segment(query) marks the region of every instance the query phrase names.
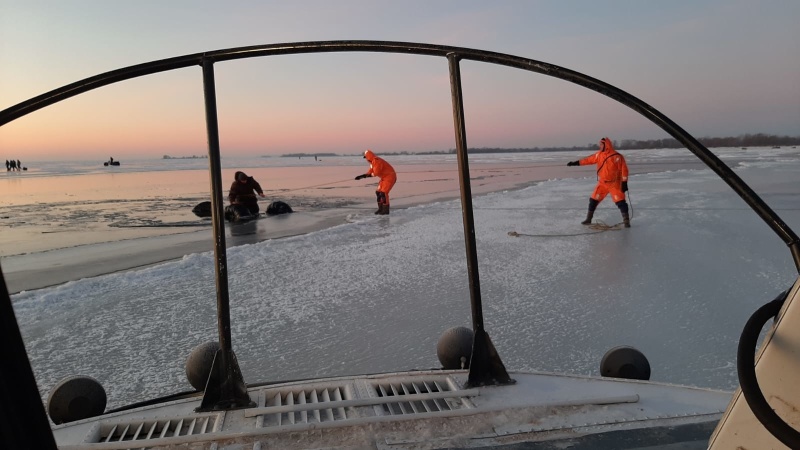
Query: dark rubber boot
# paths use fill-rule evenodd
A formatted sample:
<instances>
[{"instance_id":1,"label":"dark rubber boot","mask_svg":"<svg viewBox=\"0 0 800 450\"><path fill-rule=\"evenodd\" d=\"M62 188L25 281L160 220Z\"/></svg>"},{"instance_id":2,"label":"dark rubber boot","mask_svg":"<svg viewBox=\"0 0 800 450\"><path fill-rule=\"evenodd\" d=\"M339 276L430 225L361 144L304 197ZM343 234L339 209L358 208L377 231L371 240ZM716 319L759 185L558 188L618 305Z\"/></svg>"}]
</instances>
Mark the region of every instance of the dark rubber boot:
<instances>
[{"instance_id":1,"label":"dark rubber boot","mask_svg":"<svg viewBox=\"0 0 800 450\"><path fill-rule=\"evenodd\" d=\"M390 208L388 204L382 204L384 205L380 205L378 214L381 215L389 215L390 213Z\"/></svg>"},{"instance_id":2,"label":"dark rubber boot","mask_svg":"<svg viewBox=\"0 0 800 450\"><path fill-rule=\"evenodd\" d=\"M595 200L596 199L590 197L589 201L587 217L586 218L581 224L586 225L590 225L592 221L593 215L594 212L599 203L599 201Z\"/></svg>"},{"instance_id":3,"label":"dark rubber boot","mask_svg":"<svg viewBox=\"0 0 800 450\"><path fill-rule=\"evenodd\" d=\"M625 228L630 228L630 219L628 214L627 213L623 213L622 215L623 219L623 223Z\"/></svg>"},{"instance_id":4,"label":"dark rubber boot","mask_svg":"<svg viewBox=\"0 0 800 450\"><path fill-rule=\"evenodd\" d=\"M388 207L386 195L385 193L380 191L376 191L377 205L378 203L378 210L375 211L375 214L381 215L388 214L388 208L385 213L383 208Z\"/></svg>"}]
</instances>

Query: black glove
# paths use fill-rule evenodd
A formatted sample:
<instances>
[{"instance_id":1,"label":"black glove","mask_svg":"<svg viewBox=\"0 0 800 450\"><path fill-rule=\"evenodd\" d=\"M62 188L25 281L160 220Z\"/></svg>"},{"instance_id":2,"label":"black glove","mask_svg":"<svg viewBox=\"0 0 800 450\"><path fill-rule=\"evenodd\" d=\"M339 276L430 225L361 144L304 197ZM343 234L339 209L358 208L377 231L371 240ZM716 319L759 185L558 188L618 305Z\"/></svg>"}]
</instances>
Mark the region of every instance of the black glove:
<instances>
[{"instance_id":1,"label":"black glove","mask_svg":"<svg viewBox=\"0 0 800 450\"><path fill-rule=\"evenodd\" d=\"M567 166L579 166L580 164L580 162L578 161L571 161L567 163Z\"/></svg>"},{"instance_id":2,"label":"black glove","mask_svg":"<svg viewBox=\"0 0 800 450\"><path fill-rule=\"evenodd\" d=\"M628 190L628 185L627 181L622 181L622 190L623 192L627 192Z\"/></svg>"},{"instance_id":3,"label":"black glove","mask_svg":"<svg viewBox=\"0 0 800 450\"><path fill-rule=\"evenodd\" d=\"M357 176L356 175L355 180L360 180L364 178L366 178L369 176L365 174L362 174Z\"/></svg>"}]
</instances>

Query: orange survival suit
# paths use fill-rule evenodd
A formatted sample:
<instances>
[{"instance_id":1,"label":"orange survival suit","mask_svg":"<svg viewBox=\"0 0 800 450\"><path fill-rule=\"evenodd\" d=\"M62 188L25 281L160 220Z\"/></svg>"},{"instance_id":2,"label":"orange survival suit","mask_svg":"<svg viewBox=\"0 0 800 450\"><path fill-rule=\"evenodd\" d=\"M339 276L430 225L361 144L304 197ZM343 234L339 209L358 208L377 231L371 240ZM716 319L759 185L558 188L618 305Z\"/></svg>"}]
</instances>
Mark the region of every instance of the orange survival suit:
<instances>
[{"instance_id":1,"label":"orange survival suit","mask_svg":"<svg viewBox=\"0 0 800 450\"><path fill-rule=\"evenodd\" d=\"M376 189L376 193L378 208L374 214L387 215L390 213L389 200L389 192L397 181L396 173L392 166L382 158L376 156L372 151L368 149L364 153L363 157L370 163L370 167L367 173L356 176L354 180L359 180L365 178L375 176L379 177L380 181Z\"/></svg>"},{"instance_id":2,"label":"orange survival suit","mask_svg":"<svg viewBox=\"0 0 800 450\"><path fill-rule=\"evenodd\" d=\"M625 193L628 189L627 183L628 179L628 168L623 156L614 149L613 144L607 136L598 141L599 151L578 161L571 161L566 165L573 166L596 164L598 183L590 197L587 218L581 223L585 225L591 224L594 212L599 203L610 193L613 200L620 210L623 218L623 223L626 228L630 226L629 208L626 200Z\"/></svg>"}]
</instances>

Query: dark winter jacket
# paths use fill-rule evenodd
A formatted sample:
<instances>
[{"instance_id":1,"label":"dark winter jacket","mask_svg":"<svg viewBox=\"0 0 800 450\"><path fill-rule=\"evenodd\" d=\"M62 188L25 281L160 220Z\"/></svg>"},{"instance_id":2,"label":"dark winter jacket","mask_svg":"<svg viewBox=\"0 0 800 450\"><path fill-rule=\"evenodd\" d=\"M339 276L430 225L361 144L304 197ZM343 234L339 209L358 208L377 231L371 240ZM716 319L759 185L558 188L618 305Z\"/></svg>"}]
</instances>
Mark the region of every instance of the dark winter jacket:
<instances>
[{"instance_id":1,"label":"dark winter jacket","mask_svg":"<svg viewBox=\"0 0 800 450\"><path fill-rule=\"evenodd\" d=\"M240 174L245 174L242 172L236 172L235 176L235 180L231 186L228 198L230 203L251 204L257 202L256 195L254 191L259 194L263 194L263 191L259 183L252 177L245 175L247 177L245 182L238 181Z\"/></svg>"}]
</instances>

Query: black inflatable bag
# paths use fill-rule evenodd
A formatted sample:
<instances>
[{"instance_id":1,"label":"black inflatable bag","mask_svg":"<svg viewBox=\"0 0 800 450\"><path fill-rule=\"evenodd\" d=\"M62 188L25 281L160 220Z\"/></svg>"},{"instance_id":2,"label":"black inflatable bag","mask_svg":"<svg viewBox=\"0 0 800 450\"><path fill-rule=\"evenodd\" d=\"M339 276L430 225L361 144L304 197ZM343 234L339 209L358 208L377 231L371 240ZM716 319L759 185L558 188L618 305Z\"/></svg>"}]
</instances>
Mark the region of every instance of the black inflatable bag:
<instances>
[{"instance_id":1,"label":"black inflatable bag","mask_svg":"<svg viewBox=\"0 0 800 450\"><path fill-rule=\"evenodd\" d=\"M267 215L275 215L291 213L293 212L292 208L286 203L282 201L274 201L267 207L266 212Z\"/></svg>"},{"instance_id":2,"label":"black inflatable bag","mask_svg":"<svg viewBox=\"0 0 800 450\"><path fill-rule=\"evenodd\" d=\"M231 222L236 222L245 221L257 218L259 216L256 214L252 214L250 210L246 206L237 204L227 205L224 212L225 219Z\"/></svg>"},{"instance_id":3,"label":"black inflatable bag","mask_svg":"<svg viewBox=\"0 0 800 450\"><path fill-rule=\"evenodd\" d=\"M198 204L193 208L192 212L197 216L203 218L212 217L211 202L209 201L205 201Z\"/></svg>"}]
</instances>

